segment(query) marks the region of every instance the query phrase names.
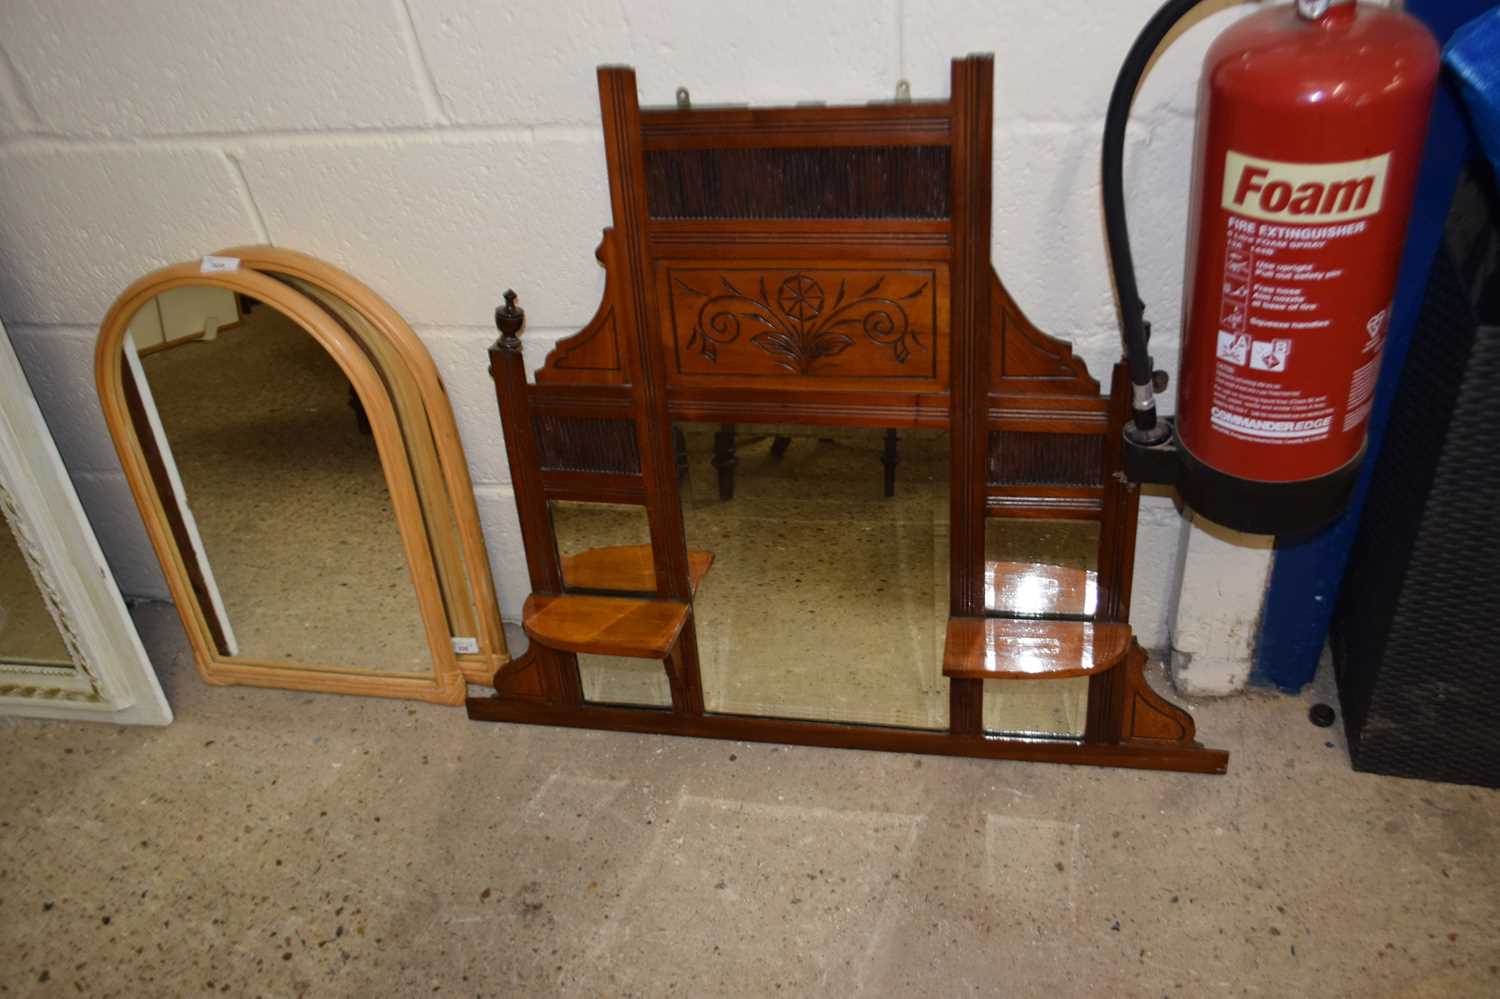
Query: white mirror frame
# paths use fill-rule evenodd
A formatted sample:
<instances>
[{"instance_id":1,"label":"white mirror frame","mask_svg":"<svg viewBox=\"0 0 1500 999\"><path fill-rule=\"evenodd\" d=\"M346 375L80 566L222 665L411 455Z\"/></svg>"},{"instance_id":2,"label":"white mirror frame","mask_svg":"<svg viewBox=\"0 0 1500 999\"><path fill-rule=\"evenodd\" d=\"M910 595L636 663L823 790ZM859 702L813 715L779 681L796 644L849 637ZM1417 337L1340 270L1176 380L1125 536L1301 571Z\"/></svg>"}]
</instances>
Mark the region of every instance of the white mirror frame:
<instances>
[{"instance_id":1,"label":"white mirror frame","mask_svg":"<svg viewBox=\"0 0 1500 999\"><path fill-rule=\"evenodd\" d=\"M0 662L0 715L164 725L173 719L169 707L5 331L0 324L0 515L11 532L70 653L75 668Z\"/></svg>"}]
</instances>

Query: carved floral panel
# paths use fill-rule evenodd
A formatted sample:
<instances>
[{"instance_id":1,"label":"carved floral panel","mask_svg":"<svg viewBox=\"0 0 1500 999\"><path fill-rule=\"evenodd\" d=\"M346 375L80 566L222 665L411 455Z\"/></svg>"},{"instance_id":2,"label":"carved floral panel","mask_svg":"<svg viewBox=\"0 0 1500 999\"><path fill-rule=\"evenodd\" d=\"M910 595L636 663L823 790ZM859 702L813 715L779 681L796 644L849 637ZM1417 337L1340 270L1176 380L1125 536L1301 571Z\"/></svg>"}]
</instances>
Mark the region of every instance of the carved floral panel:
<instances>
[{"instance_id":1,"label":"carved floral panel","mask_svg":"<svg viewBox=\"0 0 1500 999\"><path fill-rule=\"evenodd\" d=\"M907 268L771 268L747 266L666 266L662 275L662 305L666 320L663 333L674 373L680 376L790 377L939 380L946 348L946 273L939 267Z\"/></svg>"}]
</instances>

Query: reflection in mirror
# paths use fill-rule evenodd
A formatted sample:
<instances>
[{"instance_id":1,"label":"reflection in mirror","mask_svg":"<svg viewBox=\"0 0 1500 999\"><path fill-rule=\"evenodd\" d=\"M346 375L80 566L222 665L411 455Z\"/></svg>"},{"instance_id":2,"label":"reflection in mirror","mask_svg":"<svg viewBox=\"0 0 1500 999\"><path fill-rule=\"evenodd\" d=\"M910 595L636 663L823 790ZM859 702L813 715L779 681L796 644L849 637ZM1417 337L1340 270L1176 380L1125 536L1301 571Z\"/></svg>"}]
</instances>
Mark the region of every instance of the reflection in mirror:
<instances>
[{"instance_id":1,"label":"reflection in mirror","mask_svg":"<svg viewBox=\"0 0 1500 999\"><path fill-rule=\"evenodd\" d=\"M818 427L680 424L678 430L687 547L713 554L713 562L697 593L694 610L706 709L716 712L940 729L948 725L948 682L940 671L948 608L948 435L940 431L902 429L890 452L886 430ZM886 459L896 459L892 496L885 496Z\"/></svg>"},{"instance_id":2,"label":"reflection in mirror","mask_svg":"<svg viewBox=\"0 0 1500 999\"><path fill-rule=\"evenodd\" d=\"M986 521L986 610L993 616L1077 619L1094 617L1097 605L1097 572L1100 525L1097 521L991 518ZM1061 679L985 681L983 692L983 727L989 734L1081 736L1086 718L1089 678L1078 677Z\"/></svg>"},{"instance_id":3,"label":"reflection in mirror","mask_svg":"<svg viewBox=\"0 0 1500 999\"><path fill-rule=\"evenodd\" d=\"M189 288L167 291L145 306L130 324L145 380L143 405L155 408L164 439L158 443L176 469L188 507L185 530L196 533L207 563L197 583L220 613L221 653L264 663L348 667L390 673L431 675L432 659L382 465L363 406L340 367L311 335L273 308L218 289Z\"/></svg>"},{"instance_id":4,"label":"reflection in mirror","mask_svg":"<svg viewBox=\"0 0 1500 999\"><path fill-rule=\"evenodd\" d=\"M590 654L577 655L584 700L590 703L627 706L667 708L671 706L670 688L662 661Z\"/></svg>"},{"instance_id":5,"label":"reflection in mirror","mask_svg":"<svg viewBox=\"0 0 1500 999\"><path fill-rule=\"evenodd\" d=\"M0 663L67 668L73 668L72 659L38 585L9 526L0 517Z\"/></svg>"},{"instance_id":6,"label":"reflection in mirror","mask_svg":"<svg viewBox=\"0 0 1500 999\"><path fill-rule=\"evenodd\" d=\"M441 468L438 444L434 437L432 415L428 412L418 383L395 342L378 331L364 313L341 297L314 283L280 274L277 279L316 302L353 338L383 377L397 416L403 444L418 487L417 493L428 543L433 555L451 636L476 636L478 627L474 611L476 600L468 570L456 539L460 536L455 504Z\"/></svg>"},{"instance_id":7,"label":"reflection in mirror","mask_svg":"<svg viewBox=\"0 0 1500 999\"><path fill-rule=\"evenodd\" d=\"M1093 618L1097 603L1097 564L1100 528L1098 521L992 518L986 520L985 535L986 576L985 581L986 611L994 616L1014 617Z\"/></svg>"},{"instance_id":8,"label":"reflection in mirror","mask_svg":"<svg viewBox=\"0 0 1500 999\"><path fill-rule=\"evenodd\" d=\"M571 591L606 593L655 593L656 585L648 518L645 508L637 505L551 501L551 510L565 588ZM661 661L587 654L577 656L584 700L592 703L658 707L671 706L669 685Z\"/></svg>"},{"instance_id":9,"label":"reflection in mirror","mask_svg":"<svg viewBox=\"0 0 1500 999\"><path fill-rule=\"evenodd\" d=\"M635 505L554 501L550 505L565 589L576 591L630 593L655 593L656 589L648 516L644 507Z\"/></svg>"},{"instance_id":10,"label":"reflection in mirror","mask_svg":"<svg viewBox=\"0 0 1500 999\"><path fill-rule=\"evenodd\" d=\"M1026 735L1080 737L1084 731L1087 709L1089 680L1086 676L1041 680L1023 679L983 680L983 727L986 734L1020 736Z\"/></svg>"}]
</instances>

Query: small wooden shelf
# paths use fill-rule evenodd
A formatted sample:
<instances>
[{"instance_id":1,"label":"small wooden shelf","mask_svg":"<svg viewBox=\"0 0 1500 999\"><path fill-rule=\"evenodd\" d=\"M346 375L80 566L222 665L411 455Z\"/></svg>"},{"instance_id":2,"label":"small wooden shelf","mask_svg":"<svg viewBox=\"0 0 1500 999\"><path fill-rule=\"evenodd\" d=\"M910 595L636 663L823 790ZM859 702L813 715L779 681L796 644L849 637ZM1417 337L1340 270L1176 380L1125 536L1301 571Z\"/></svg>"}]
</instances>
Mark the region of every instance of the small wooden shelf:
<instances>
[{"instance_id":1,"label":"small wooden shelf","mask_svg":"<svg viewBox=\"0 0 1500 999\"><path fill-rule=\"evenodd\" d=\"M985 568L985 607L987 611L1019 617L1092 616L1097 610L1097 575L1096 571L1050 564L1000 561L987 561Z\"/></svg>"},{"instance_id":2,"label":"small wooden shelf","mask_svg":"<svg viewBox=\"0 0 1500 999\"><path fill-rule=\"evenodd\" d=\"M600 547L560 557L564 586L573 590L591 590L624 593L653 593L657 590L652 551L650 544ZM706 551L689 550L688 557L691 588L694 594L714 561L714 553Z\"/></svg>"},{"instance_id":3,"label":"small wooden shelf","mask_svg":"<svg viewBox=\"0 0 1500 999\"><path fill-rule=\"evenodd\" d=\"M689 613L689 604L672 600L592 596L574 594L554 595L532 594L523 606L523 627L528 636L543 646L563 652L590 653L644 659L665 659L675 644Z\"/></svg>"},{"instance_id":4,"label":"small wooden shelf","mask_svg":"<svg viewBox=\"0 0 1500 999\"><path fill-rule=\"evenodd\" d=\"M958 679L1061 678L1091 675L1113 667L1124 658L1130 646L1131 634L1128 624L998 618L955 617L948 620L943 669L945 676Z\"/></svg>"}]
</instances>

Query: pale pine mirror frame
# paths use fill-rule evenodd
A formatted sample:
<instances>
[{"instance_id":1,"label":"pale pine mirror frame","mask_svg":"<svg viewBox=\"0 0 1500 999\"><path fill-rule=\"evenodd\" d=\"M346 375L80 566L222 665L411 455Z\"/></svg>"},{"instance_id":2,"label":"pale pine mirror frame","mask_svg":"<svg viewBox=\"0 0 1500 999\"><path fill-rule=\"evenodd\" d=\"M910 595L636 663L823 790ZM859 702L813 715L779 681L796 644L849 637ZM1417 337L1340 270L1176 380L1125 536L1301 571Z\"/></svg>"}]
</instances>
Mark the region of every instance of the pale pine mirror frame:
<instances>
[{"instance_id":1,"label":"pale pine mirror frame","mask_svg":"<svg viewBox=\"0 0 1500 999\"><path fill-rule=\"evenodd\" d=\"M456 633L475 637L478 651L455 655L468 683L490 685L496 668L510 660L487 550L459 431L437 367L417 334L385 300L353 276L317 258L295 251L267 246L236 246L217 251L215 256L239 259L244 266L315 289L326 306L328 297L357 312L380 338L372 344L382 374L410 376L387 381L391 389L416 396L416 403L424 412L430 435L414 434L415 439L433 452L416 466L418 487L423 496L445 490L454 530L438 532L432 539L442 579L467 575L467 597L458 598L463 586L456 581L444 591L456 591L447 600Z\"/></svg>"},{"instance_id":2,"label":"pale pine mirror frame","mask_svg":"<svg viewBox=\"0 0 1500 999\"><path fill-rule=\"evenodd\" d=\"M0 328L0 531L11 531L72 661L72 667L0 661L0 715L165 725L173 716L2 325Z\"/></svg>"},{"instance_id":3,"label":"pale pine mirror frame","mask_svg":"<svg viewBox=\"0 0 1500 999\"><path fill-rule=\"evenodd\" d=\"M186 631L200 675L206 682L415 699L455 705L464 699L467 676L487 676L508 658L467 470L448 402L430 358L412 330L373 292L339 270L305 255L259 247L239 249L237 269L208 272L196 261L167 267L139 279L114 302L102 325L95 353L96 382L106 423ZM316 339L341 368L364 407L384 472L433 663L431 674L398 673L330 664L269 662L226 654L215 639L210 616L194 586L188 559L173 528L174 511L163 498L131 410L125 354L129 323L137 311L163 292L190 286L216 287L242 294L277 310ZM460 656L454 650L454 637L471 623L478 651ZM392 392L415 395L427 425L411 427L412 406L399 405ZM408 441L431 441L432 454L416 453L422 472L414 469ZM299 281L325 304L260 269ZM447 494L438 505L431 502L431 490L440 478ZM465 585L455 585L451 577L454 556ZM337 314L347 311L363 320L357 326ZM439 559L450 576L446 588L440 580ZM425 468L430 456L441 471ZM443 517L423 516L440 507Z\"/></svg>"}]
</instances>

